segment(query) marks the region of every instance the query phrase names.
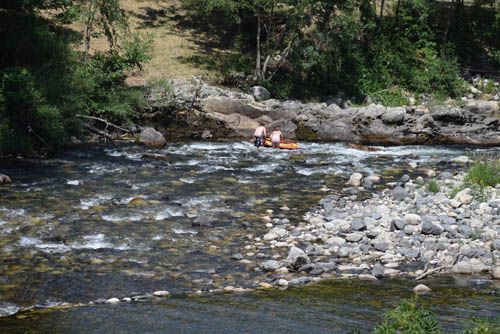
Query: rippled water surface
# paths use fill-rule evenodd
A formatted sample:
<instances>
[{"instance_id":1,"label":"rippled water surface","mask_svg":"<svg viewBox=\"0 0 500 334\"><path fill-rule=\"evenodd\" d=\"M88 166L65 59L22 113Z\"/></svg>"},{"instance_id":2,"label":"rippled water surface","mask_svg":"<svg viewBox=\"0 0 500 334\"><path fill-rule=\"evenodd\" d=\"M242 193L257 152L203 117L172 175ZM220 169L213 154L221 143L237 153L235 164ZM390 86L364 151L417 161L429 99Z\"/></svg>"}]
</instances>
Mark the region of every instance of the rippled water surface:
<instances>
[{"instance_id":1,"label":"rippled water surface","mask_svg":"<svg viewBox=\"0 0 500 334\"><path fill-rule=\"evenodd\" d=\"M346 148L343 144L304 144L301 150L295 152L266 149L257 150L247 142L235 143L202 143L174 144L164 149L149 149L131 144L73 149L47 160L2 161L1 171L11 176L14 181L12 186L0 188L0 301L22 306L62 302L86 302L99 298L119 297L162 289L177 293L229 285L252 286L257 275L229 257L234 253L243 252L242 246L249 237L258 236L263 230L262 217L269 208L280 213L279 208L285 205L292 209L281 214L293 221L299 219L305 211L315 206L327 189L340 189L353 171L380 173L387 182L408 171L410 162L417 162L424 168L448 169L458 168L449 164L450 157L473 153L469 149L436 147L395 147L376 152L364 152ZM483 152L500 152L497 148Z\"/></svg>"}]
</instances>

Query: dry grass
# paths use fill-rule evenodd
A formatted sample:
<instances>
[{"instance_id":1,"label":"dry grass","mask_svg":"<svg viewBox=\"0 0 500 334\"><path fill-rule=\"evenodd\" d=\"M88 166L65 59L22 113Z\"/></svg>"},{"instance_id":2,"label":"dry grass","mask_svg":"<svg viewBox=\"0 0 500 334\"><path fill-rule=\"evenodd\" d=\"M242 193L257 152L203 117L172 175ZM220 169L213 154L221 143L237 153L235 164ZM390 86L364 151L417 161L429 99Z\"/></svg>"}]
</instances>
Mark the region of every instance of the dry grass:
<instances>
[{"instance_id":1,"label":"dry grass","mask_svg":"<svg viewBox=\"0 0 500 334\"><path fill-rule=\"evenodd\" d=\"M122 0L123 6L129 15L129 33L152 34L154 42L153 58L145 67L144 71L131 74L128 80L129 85L142 85L171 77L188 78L194 75L198 75L209 81L217 81L220 77L220 69L208 63L203 64L203 60L210 58L217 59L230 52L214 44L218 43L206 43L215 37L209 36L205 33L189 28L189 24L185 23L181 6L178 0ZM91 52L106 50L108 46L106 38L94 38L91 43ZM83 25L74 25L70 27L77 31L83 31ZM83 50L83 44L75 46L78 50Z\"/></svg>"}]
</instances>

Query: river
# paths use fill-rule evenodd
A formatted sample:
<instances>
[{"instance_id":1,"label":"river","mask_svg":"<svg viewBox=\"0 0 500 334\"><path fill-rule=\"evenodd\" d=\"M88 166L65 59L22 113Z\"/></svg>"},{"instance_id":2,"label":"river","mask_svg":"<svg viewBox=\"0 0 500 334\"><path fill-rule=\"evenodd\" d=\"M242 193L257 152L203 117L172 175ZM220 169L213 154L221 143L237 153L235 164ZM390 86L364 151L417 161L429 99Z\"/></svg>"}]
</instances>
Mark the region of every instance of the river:
<instances>
[{"instance_id":1,"label":"river","mask_svg":"<svg viewBox=\"0 0 500 334\"><path fill-rule=\"evenodd\" d=\"M80 328L84 331L87 323L95 324L94 333L104 324L120 326L124 319L130 319L123 331L135 332L140 330L132 323L151 324L147 332L161 332L160 328L181 328L183 324L197 319L198 323L186 328L185 332L192 332L206 325L208 331L218 324L227 330L248 324L249 332L261 332L265 322L276 322L276 331L319 332L327 328L345 329L350 323L365 330L379 320L381 311L409 292L409 281L391 281L361 284L349 282L331 284L321 289L311 287L300 290L190 298L184 296L197 290L208 291L229 285L251 288L266 275L231 259L231 254L244 252L246 241L265 231L261 219L267 209L296 222L324 196L341 188L352 172L378 173L386 183L396 180L409 169L416 176L426 168L445 170L456 168L448 159L461 155L499 153L499 149L477 149L445 147L394 147L375 152L358 151L341 144L307 143L298 151L257 150L248 143L194 143L173 144L164 149L150 149L128 143L103 146L84 146L65 151L49 159L1 161L0 168L14 180L13 185L0 188L0 308L53 306L62 303L86 303L98 299L150 293L156 290L169 290L175 297L161 303L150 302L120 306L95 306L60 311L36 313L24 319L15 316L0 319L0 325L14 332L24 332L34 328L49 329L56 323L63 328ZM450 278L445 284L439 280L433 283L443 288L429 298L432 303L443 304L450 296L459 295L458 305L439 310L443 317L470 315L499 315L498 287L488 280L474 279L459 283ZM349 296L348 284L354 284L360 295L358 302ZM192 312L191 318L164 317L173 310L183 314ZM290 316L312 307L318 312L307 311L303 318ZM387 300L381 300L377 294L381 287L387 291ZM358 319L366 316L365 326ZM411 163L422 166L412 170ZM284 205L291 210L279 212ZM264 254L255 254L255 261ZM358 196L370 196L367 191ZM330 312L334 319L327 319Z\"/></svg>"}]
</instances>

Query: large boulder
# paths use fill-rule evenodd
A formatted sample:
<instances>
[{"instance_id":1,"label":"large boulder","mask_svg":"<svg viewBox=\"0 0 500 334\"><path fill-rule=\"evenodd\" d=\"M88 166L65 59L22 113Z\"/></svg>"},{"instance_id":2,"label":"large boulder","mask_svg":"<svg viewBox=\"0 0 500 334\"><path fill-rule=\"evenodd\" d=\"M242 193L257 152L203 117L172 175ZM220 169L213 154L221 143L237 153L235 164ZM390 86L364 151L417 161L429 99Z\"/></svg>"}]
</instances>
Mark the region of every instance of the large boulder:
<instances>
[{"instance_id":1,"label":"large boulder","mask_svg":"<svg viewBox=\"0 0 500 334\"><path fill-rule=\"evenodd\" d=\"M265 88L261 86L255 86L250 88L250 95L252 95L255 99L257 101L262 101L267 100L271 98L271 95L269 91Z\"/></svg>"},{"instance_id":2,"label":"large boulder","mask_svg":"<svg viewBox=\"0 0 500 334\"><path fill-rule=\"evenodd\" d=\"M155 128L147 127L143 130L142 130L138 137L138 142L145 145L149 146L158 147L162 147L166 145L166 140L162 134L154 129Z\"/></svg>"}]
</instances>

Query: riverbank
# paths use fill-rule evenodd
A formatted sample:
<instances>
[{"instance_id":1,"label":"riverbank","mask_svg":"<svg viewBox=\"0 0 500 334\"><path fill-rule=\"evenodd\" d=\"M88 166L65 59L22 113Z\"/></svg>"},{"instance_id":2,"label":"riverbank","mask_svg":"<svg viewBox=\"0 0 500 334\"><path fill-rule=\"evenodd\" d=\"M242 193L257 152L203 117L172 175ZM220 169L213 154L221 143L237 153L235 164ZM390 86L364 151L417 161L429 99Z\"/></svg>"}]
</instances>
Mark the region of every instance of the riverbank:
<instances>
[{"instance_id":1,"label":"riverbank","mask_svg":"<svg viewBox=\"0 0 500 334\"><path fill-rule=\"evenodd\" d=\"M150 106L143 115L143 123L159 128L171 141L181 138L214 139L235 139L250 138L255 128L261 123L270 129L278 125L287 138L295 138L299 140L339 142L374 145L454 145L500 146L500 101L476 99L475 94L463 100L451 101L441 105L424 104L412 106L390 107L374 104L363 106L354 106L332 99L325 103L308 103L292 100L282 101L271 99L269 94L263 87L255 87L249 94L224 88L207 85L199 80L188 81L178 80L170 80L163 86L157 86L151 89L148 98Z\"/></svg>"}]
</instances>

